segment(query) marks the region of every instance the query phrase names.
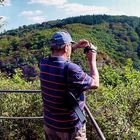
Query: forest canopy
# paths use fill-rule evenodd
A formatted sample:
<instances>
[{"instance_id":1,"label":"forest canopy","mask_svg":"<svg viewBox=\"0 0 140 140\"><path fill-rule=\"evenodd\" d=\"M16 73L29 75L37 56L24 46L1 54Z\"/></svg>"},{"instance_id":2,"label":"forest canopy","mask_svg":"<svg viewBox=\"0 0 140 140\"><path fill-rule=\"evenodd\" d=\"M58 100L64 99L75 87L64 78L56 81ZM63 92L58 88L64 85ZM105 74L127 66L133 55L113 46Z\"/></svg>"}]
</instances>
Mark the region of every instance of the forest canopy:
<instances>
[{"instance_id":1,"label":"forest canopy","mask_svg":"<svg viewBox=\"0 0 140 140\"><path fill-rule=\"evenodd\" d=\"M13 30L6 31L0 34L0 70L7 73L8 75L12 75L16 68L21 68L26 67L26 69L31 68L33 69L37 67L40 61L44 56L48 56L49 52L49 47L48 42L52 34L56 31L61 29L65 29L69 31L72 35L73 39L77 41L83 38L87 39L97 46L98 46L98 65L101 66L110 64L111 65L116 65L120 67L125 63L128 58L131 58L133 62L133 67L138 70L140 69L140 18L136 17L120 16L98 15L88 15L84 16L72 17L66 19L43 22L42 24L24 25L23 26ZM76 59L77 57L74 53L72 58ZM32 74L36 76L36 73Z\"/></svg>"}]
</instances>

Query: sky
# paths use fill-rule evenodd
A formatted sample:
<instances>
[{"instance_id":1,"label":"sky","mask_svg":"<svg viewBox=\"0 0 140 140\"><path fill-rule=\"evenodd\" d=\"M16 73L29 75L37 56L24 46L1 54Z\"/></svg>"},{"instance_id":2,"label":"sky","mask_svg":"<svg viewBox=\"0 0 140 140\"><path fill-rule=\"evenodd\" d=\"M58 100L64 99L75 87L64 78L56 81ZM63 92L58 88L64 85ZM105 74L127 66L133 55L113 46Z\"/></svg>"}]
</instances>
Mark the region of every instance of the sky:
<instances>
[{"instance_id":1,"label":"sky","mask_svg":"<svg viewBox=\"0 0 140 140\"><path fill-rule=\"evenodd\" d=\"M120 15L135 16L140 17L140 0L5 0L4 4L0 6L0 17L4 17L0 20L5 24L0 29L1 31L6 30L14 29L24 25L28 25L38 23L40 23L52 20L61 19L69 17L84 15L96 15L100 14L115 15Z\"/></svg>"}]
</instances>

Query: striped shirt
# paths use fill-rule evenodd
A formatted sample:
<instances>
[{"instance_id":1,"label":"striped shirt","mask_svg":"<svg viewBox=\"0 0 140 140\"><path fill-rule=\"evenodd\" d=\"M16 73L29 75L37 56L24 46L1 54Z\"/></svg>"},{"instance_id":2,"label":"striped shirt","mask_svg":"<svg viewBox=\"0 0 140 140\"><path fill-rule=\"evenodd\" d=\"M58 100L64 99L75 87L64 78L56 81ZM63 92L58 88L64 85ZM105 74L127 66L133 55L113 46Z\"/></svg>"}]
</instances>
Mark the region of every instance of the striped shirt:
<instances>
[{"instance_id":1,"label":"striped shirt","mask_svg":"<svg viewBox=\"0 0 140 140\"><path fill-rule=\"evenodd\" d=\"M65 104L64 100L65 88L64 69L64 65L66 61L63 57L49 57L47 58L42 60L40 64L40 76L42 95L43 103L44 121L45 125L50 128L57 131L62 132L66 132L75 131L76 129L80 129L82 126L76 114L72 110L68 110ZM83 92L91 87L93 80L91 77L84 72L82 70L79 66L71 62L69 62L68 69L68 90L72 92L76 97L79 97L79 104L82 110L84 106L84 102L85 98Z\"/></svg>"}]
</instances>

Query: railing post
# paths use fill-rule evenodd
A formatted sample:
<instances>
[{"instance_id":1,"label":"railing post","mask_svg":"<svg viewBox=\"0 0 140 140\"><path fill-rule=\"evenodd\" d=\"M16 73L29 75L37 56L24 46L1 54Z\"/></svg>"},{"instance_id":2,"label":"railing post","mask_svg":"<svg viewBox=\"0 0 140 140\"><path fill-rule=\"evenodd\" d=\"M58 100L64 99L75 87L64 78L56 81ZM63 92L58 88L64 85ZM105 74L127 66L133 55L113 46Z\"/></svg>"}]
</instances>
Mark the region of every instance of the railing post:
<instances>
[{"instance_id":1,"label":"railing post","mask_svg":"<svg viewBox=\"0 0 140 140\"><path fill-rule=\"evenodd\" d=\"M97 133L101 140L106 140L106 139L103 133L95 120L91 113L86 104L85 103L85 108L84 108L91 121L91 122L95 129Z\"/></svg>"}]
</instances>

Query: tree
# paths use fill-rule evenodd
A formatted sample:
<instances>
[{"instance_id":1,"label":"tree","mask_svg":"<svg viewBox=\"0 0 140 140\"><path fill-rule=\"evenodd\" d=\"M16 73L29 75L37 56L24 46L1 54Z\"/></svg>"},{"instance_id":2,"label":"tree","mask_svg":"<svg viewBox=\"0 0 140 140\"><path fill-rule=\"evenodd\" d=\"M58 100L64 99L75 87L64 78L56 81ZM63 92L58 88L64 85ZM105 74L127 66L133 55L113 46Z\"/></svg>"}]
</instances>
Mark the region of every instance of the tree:
<instances>
[{"instance_id":1,"label":"tree","mask_svg":"<svg viewBox=\"0 0 140 140\"><path fill-rule=\"evenodd\" d=\"M1 19L4 17L0 17L0 29L2 27L3 23L1 23ZM2 5L4 1L5 0L0 0L0 5Z\"/></svg>"}]
</instances>

